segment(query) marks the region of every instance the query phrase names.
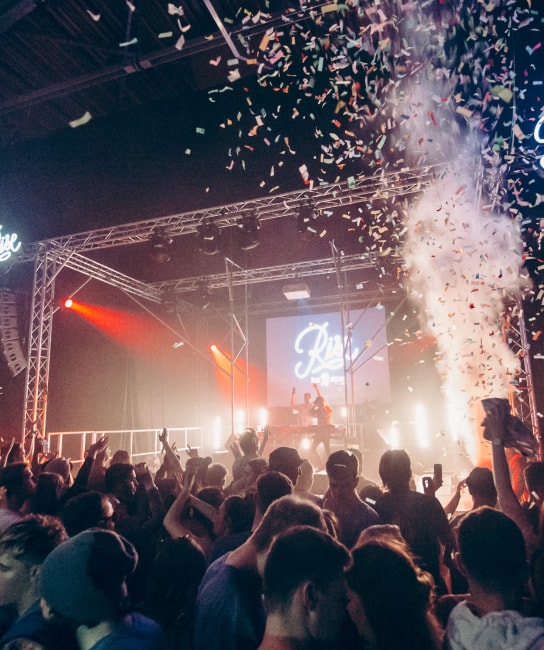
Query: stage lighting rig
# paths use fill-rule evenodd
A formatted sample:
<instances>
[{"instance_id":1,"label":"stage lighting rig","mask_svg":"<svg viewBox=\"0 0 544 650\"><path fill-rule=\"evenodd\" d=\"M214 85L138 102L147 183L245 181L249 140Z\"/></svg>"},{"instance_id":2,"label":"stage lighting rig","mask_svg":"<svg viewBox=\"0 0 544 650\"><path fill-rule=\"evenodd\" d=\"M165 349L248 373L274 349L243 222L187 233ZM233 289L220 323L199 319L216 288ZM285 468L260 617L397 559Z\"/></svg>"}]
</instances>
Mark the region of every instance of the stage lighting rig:
<instances>
[{"instance_id":1,"label":"stage lighting rig","mask_svg":"<svg viewBox=\"0 0 544 650\"><path fill-rule=\"evenodd\" d=\"M320 220L320 215L313 204L310 199L306 199L300 204L297 217L297 231L307 240L313 239L316 235L320 234L321 229L319 224Z\"/></svg>"},{"instance_id":2,"label":"stage lighting rig","mask_svg":"<svg viewBox=\"0 0 544 650\"><path fill-rule=\"evenodd\" d=\"M238 226L241 230L240 235L240 246L241 250L250 250L259 246L260 242L260 234L259 236L260 224L258 218L253 212L252 214L245 215L240 219L238 221Z\"/></svg>"},{"instance_id":3,"label":"stage lighting rig","mask_svg":"<svg viewBox=\"0 0 544 650\"><path fill-rule=\"evenodd\" d=\"M173 243L173 239L161 228L156 228L150 237L150 244L151 248L150 255L153 260L159 264L170 262Z\"/></svg>"},{"instance_id":4,"label":"stage lighting rig","mask_svg":"<svg viewBox=\"0 0 544 650\"><path fill-rule=\"evenodd\" d=\"M219 252L220 244L220 234L219 229L213 222L207 222L198 226L197 230L199 242L199 248L201 252L207 255L214 255Z\"/></svg>"}]
</instances>

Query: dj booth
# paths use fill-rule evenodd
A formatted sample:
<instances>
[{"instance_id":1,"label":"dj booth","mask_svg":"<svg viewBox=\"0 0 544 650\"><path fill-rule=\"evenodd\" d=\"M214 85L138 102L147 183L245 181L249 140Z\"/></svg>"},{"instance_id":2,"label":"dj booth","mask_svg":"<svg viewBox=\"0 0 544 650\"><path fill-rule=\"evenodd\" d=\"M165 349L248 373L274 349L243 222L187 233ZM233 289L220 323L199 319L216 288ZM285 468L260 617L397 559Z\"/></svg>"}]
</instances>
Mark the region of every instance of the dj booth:
<instances>
[{"instance_id":1,"label":"dj booth","mask_svg":"<svg viewBox=\"0 0 544 650\"><path fill-rule=\"evenodd\" d=\"M283 446L294 447L298 449L303 441L307 441L306 444L310 445L316 438L321 439L324 437L328 437L340 443L346 443L346 427L339 425L332 425L320 426L316 425L305 427L297 425L268 425L269 437L267 448L268 451Z\"/></svg>"}]
</instances>

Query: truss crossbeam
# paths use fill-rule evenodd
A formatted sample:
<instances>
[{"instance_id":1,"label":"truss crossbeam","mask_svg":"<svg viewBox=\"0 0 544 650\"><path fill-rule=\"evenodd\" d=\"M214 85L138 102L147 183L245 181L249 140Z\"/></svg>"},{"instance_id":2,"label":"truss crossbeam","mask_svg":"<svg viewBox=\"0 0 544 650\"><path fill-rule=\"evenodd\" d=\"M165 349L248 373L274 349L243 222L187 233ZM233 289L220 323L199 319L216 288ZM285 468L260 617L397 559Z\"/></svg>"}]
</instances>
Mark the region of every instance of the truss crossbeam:
<instances>
[{"instance_id":1,"label":"truss crossbeam","mask_svg":"<svg viewBox=\"0 0 544 650\"><path fill-rule=\"evenodd\" d=\"M330 274L336 272L333 260L329 258L316 260L243 270L233 270L232 273L214 274L206 276L200 276L156 283L151 286L160 291L171 291L175 293L180 293L198 290L204 284L210 289L217 289L227 287L253 284L281 280L297 279L317 275ZM350 271L368 268L375 268L377 264L377 256L355 254L341 257L341 271Z\"/></svg>"},{"instance_id":2,"label":"truss crossbeam","mask_svg":"<svg viewBox=\"0 0 544 650\"><path fill-rule=\"evenodd\" d=\"M367 201L386 200L399 196L407 196L418 193L431 185L449 166L445 164L438 164L419 169L385 173L380 176L362 177L342 182L257 199L170 215L46 240L30 246L18 261L32 261L41 246L58 249L66 249L82 253L95 250L146 242L158 227L173 237L196 233L198 225L211 220L220 228L235 226L244 213L255 212L261 221L295 216L301 203L310 199L317 210L324 211L357 204Z\"/></svg>"},{"instance_id":3,"label":"truss crossbeam","mask_svg":"<svg viewBox=\"0 0 544 650\"><path fill-rule=\"evenodd\" d=\"M137 280L98 262L77 253L61 249L57 249L53 253L56 259L66 267L79 272L104 283L115 287L127 293L158 303L162 302L162 294L153 286Z\"/></svg>"}]
</instances>

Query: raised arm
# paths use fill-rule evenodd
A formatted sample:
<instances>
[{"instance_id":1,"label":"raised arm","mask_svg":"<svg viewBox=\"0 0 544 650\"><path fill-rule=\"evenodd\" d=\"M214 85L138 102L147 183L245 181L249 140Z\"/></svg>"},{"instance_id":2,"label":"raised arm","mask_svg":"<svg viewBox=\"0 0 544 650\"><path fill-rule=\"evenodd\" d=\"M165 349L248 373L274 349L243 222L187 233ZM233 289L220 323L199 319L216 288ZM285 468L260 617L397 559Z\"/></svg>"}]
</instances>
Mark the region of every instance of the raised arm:
<instances>
[{"instance_id":1,"label":"raised arm","mask_svg":"<svg viewBox=\"0 0 544 650\"><path fill-rule=\"evenodd\" d=\"M498 500L502 512L508 516L518 525L522 532L528 547L528 552L535 547L537 540L524 512L512 487L510 473L505 451L505 444L509 444L506 428L506 422L509 412L509 406L507 400L492 399L494 400L486 400L484 405L486 417L483 423L484 429L484 438L491 441L492 451L492 459L494 483L497 490Z\"/></svg>"},{"instance_id":2,"label":"raised arm","mask_svg":"<svg viewBox=\"0 0 544 650\"><path fill-rule=\"evenodd\" d=\"M162 432L159 436L159 440L162 444L163 449L165 456L168 461L168 464L170 471L181 476L185 475L179 459L170 445L168 439L168 432L166 428L163 428Z\"/></svg>"}]
</instances>

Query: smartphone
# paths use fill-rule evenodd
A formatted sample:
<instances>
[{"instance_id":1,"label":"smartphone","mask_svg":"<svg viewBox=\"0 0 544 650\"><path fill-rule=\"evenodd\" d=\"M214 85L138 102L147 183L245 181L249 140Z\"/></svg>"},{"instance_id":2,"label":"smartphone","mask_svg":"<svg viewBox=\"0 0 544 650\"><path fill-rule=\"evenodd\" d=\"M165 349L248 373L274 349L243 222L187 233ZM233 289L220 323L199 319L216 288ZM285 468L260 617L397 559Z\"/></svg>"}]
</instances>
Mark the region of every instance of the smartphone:
<instances>
[{"instance_id":1,"label":"smartphone","mask_svg":"<svg viewBox=\"0 0 544 650\"><path fill-rule=\"evenodd\" d=\"M443 477L442 464L434 464L433 482L437 485L441 485L443 481Z\"/></svg>"}]
</instances>

